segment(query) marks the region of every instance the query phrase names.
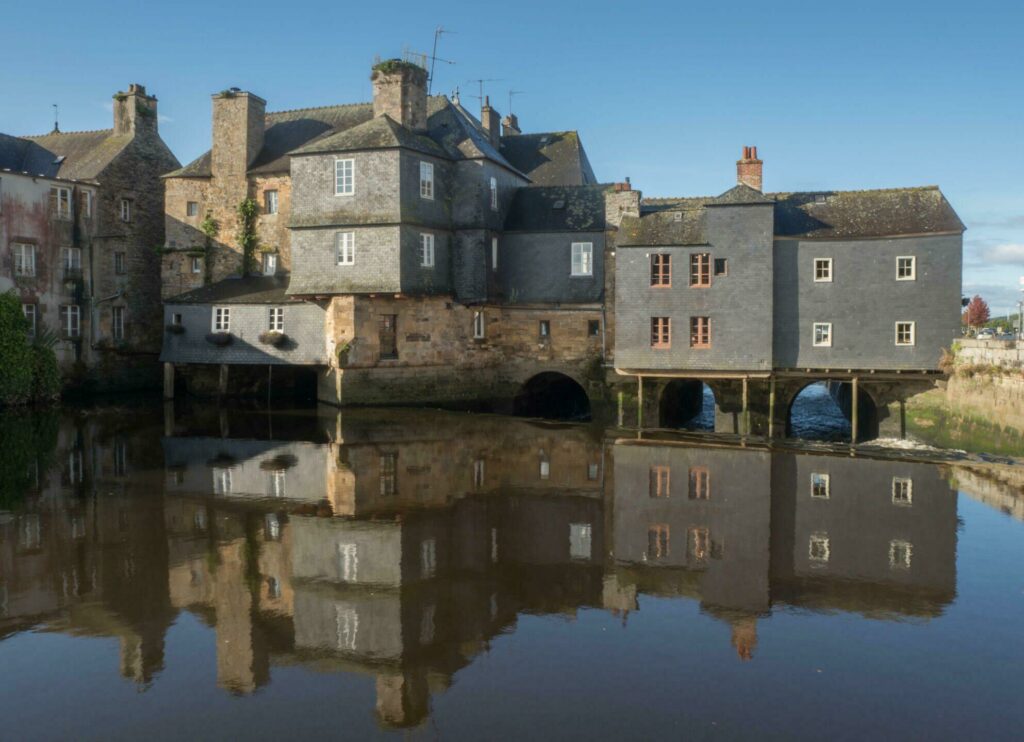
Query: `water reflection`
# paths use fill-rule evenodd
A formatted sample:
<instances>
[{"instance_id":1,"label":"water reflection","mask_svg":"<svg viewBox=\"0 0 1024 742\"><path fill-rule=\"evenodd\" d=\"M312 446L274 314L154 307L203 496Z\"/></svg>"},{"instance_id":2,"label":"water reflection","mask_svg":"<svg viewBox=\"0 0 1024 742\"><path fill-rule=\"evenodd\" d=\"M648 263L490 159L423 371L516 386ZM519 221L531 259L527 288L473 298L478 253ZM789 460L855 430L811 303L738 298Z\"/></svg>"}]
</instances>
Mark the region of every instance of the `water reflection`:
<instances>
[{"instance_id":1,"label":"water reflection","mask_svg":"<svg viewBox=\"0 0 1024 742\"><path fill-rule=\"evenodd\" d=\"M502 633L514 632L522 615L573 615L583 607L612 612L626 625L648 596L697 601L704 613L727 626L738 661L756 661L759 624L774 611L850 612L874 619L918 622L938 615L954 600L956 585L957 500L946 471L936 465L735 448L712 448L609 440L588 427L546 426L496 417L401 411L355 411L337 415L288 418L210 414L185 421L138 413L68 419L61 422L52 463L31 480L23 499L0 514L0 638L28 629L118 638L120 673L146 689L175 658L165 650L165 635L177 616L188 611L213 629L217 684L230 694L247 695L272 681L277 666L298 664L319 670L366 674L375 678L375 717L388 728L418 725L428 716L432 699Z\"/></svg>"}]
</instances>

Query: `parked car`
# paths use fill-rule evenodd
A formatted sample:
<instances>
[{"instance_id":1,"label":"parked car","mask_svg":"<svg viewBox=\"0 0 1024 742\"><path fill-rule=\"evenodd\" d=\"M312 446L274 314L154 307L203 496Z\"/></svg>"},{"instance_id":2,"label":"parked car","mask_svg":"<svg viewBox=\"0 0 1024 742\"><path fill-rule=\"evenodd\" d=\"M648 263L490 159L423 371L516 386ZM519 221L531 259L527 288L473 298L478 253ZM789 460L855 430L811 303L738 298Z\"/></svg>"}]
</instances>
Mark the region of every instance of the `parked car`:
<instances>
[{"instance_id":1,"label":"parked car","mask_svg":"<svg viewBox=\"0 0 1024 742\"><path fill-rule=\"evenodd\" d=\"M1005 333L1000 333L995 336L995 340L1008 341L1014 341L1018 338L1012 333L1003 332Z\"/></svg>"},{"instance_id":2,"label":"parked car","mask_svg":"<svg viewBox=\"0 0 1024 742\"><path fill-rule=\"evenodd\" d=\"M982 340L993 339L995 336L995 331L990 328L984 328L976 334L976 338Z\"/></svg>"}]
</instances>

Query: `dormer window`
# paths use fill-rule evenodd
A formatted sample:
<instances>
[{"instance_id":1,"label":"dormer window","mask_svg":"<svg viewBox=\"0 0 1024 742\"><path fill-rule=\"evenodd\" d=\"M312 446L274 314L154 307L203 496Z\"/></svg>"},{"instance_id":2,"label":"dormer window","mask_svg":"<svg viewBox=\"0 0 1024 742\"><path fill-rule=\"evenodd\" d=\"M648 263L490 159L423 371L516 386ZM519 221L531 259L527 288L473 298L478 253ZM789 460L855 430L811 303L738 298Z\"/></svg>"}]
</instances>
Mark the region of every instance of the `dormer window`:
<instances>
[{"instance_id":1,"label":"dormer window","mask_svg":"<svg viewBox=\"0 0 1024 742\"><path fill-rule=\"evenodd\" d=\"M335 195L354 195L354 159L337 159L335 162Z\"/></svg>"},{"instance_id":2,"label":"dormer window","mask_svg":"<svg viewBox=\"0 0 1024 742\"><path fill-rule=\"evenodd\" d=\"M425 199L434 200L434 167L432 163L426 162L420 162L420 196Z\"/></svg>"}]
</instances>

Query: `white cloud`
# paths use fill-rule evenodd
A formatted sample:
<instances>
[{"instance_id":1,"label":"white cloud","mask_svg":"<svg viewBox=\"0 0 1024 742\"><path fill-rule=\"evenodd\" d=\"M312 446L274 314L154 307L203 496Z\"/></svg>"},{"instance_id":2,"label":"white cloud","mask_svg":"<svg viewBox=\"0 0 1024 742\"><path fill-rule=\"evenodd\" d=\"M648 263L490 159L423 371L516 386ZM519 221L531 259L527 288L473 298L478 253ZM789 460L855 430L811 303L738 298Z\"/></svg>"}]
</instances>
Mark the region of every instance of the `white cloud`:
<instances>
[{"instance_id":1,"label":"white cloud","mask_svg":"<svg viewBox=\"0 0 1024 742\"><path fill-rule=\"evenodd\" d=\"M174 120L173 118L168 116L164 114L158 114L158 122L162 123L169 122L173 122Z\"/></svg>"},{"instance_id":2,"label":"white cloud","mask_svg":"<svg viewBox=\"0 0 1024 742\"><path fill-rule=\"evenodd\" d=\"M981 256L982 260L990 264L1011 265L1019 265L1024 266L1024 243L1005 243L986 248L981 251Z\"/></svg>"}]
</instances>

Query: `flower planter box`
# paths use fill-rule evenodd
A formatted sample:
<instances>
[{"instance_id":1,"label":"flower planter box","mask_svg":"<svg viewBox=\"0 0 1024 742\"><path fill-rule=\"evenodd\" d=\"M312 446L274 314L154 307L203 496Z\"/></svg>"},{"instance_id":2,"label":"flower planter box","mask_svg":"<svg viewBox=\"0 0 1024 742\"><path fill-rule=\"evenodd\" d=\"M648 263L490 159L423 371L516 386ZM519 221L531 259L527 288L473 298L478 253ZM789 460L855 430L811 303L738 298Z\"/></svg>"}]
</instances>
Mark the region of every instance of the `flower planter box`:
<instances>
[{"instance_id":1,"label":"flower planter box","mask_svg":"<svg viewBox=\"0 0 1024 742\"><path fill-rule=\"evenodd\" d=\"M206 334L206 341L211 344L218 347L224 347L228 345L232 342L232 334L225 332L214 332Z\"/></svg>"},{"instance_id":2,"label":"flower planter box","mask_svg":"<svg viewBox=\"0 0 1024 742\"><path fill-rule=\"evenodd\" d=\"M267 332L264 332L259 335L259 341L263 344L278 347L284 343L287 337L284 333L275 331L271 331Z\"/></svg>"}]
</instances>

